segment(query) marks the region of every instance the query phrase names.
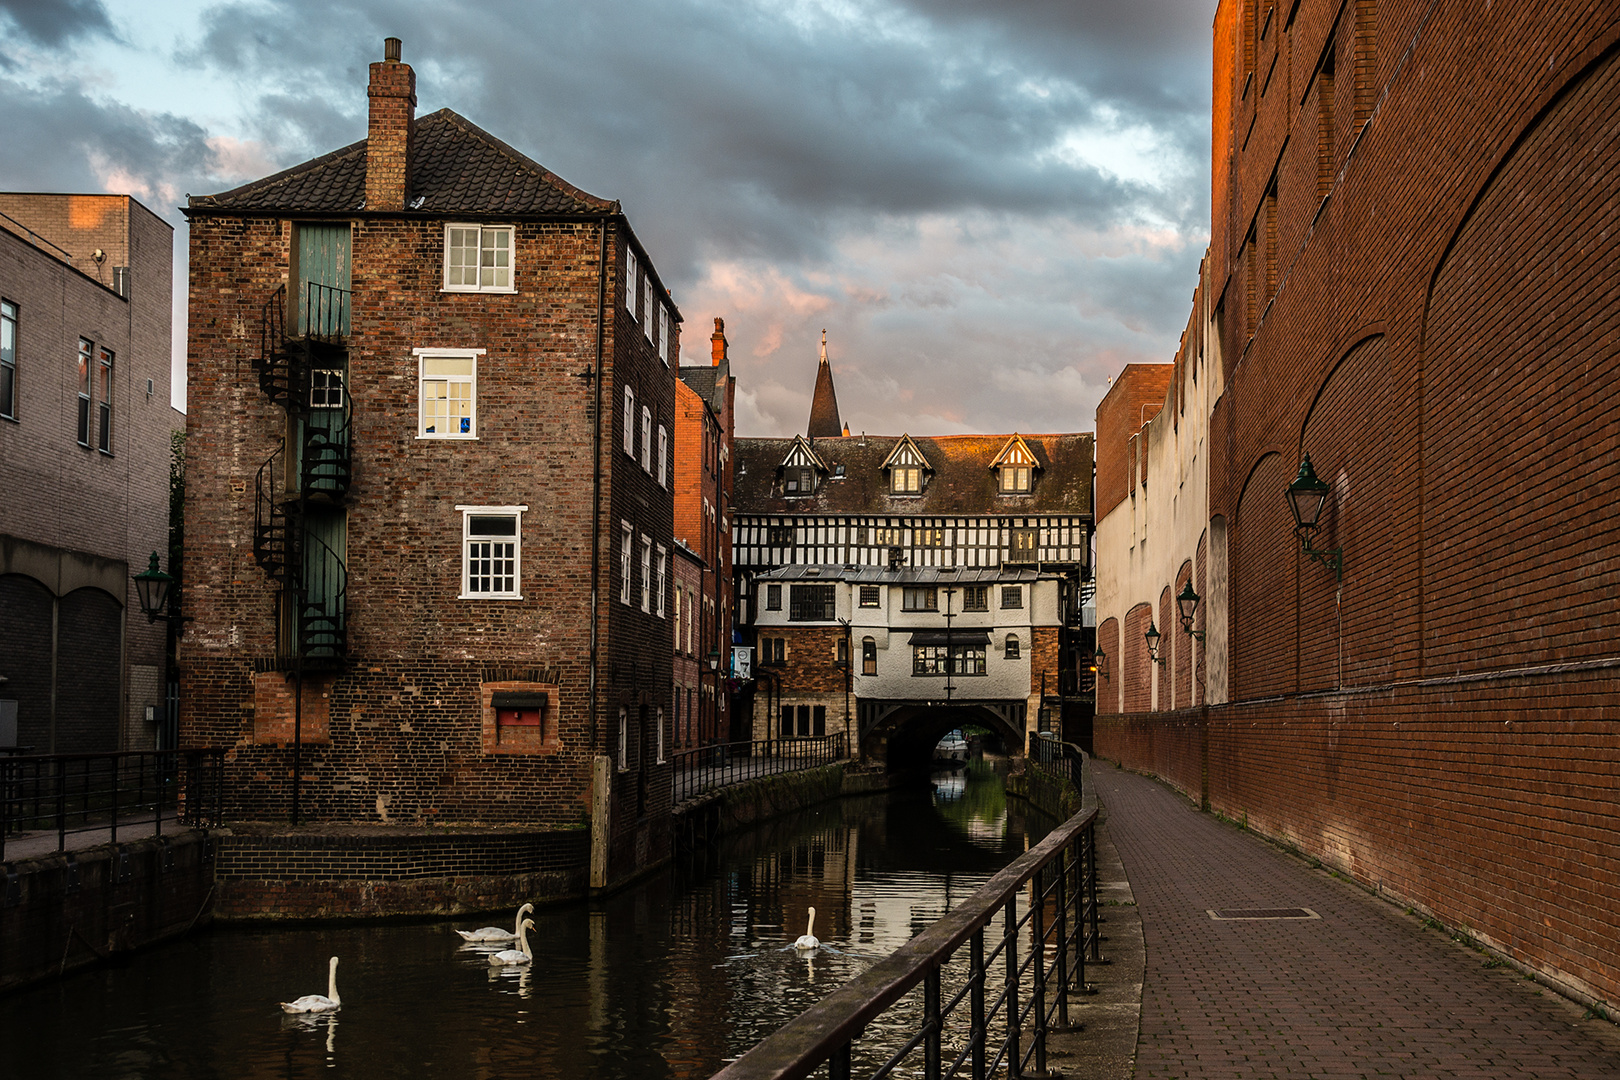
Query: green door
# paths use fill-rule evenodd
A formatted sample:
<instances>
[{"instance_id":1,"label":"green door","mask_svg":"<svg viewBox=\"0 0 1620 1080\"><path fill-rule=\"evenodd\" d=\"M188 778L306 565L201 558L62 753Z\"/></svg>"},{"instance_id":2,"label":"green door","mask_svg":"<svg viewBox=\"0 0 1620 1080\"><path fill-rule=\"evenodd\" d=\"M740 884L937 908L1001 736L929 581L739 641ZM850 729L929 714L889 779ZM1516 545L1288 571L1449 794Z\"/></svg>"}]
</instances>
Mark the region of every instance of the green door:
<instances>
[{"instance_id":1,"label":"green door","mask_svg":"<svg viewBox=\"0 0 1620 1080\"><path fill-rule=\"evenodd\" d=\"M327 337L347 334L349 329L350 251L350 225L346 223L301 223L296 226L297 236L296 286L298 309L297 328L299 335L310 334Z\"/></svg>"}]
</instances>

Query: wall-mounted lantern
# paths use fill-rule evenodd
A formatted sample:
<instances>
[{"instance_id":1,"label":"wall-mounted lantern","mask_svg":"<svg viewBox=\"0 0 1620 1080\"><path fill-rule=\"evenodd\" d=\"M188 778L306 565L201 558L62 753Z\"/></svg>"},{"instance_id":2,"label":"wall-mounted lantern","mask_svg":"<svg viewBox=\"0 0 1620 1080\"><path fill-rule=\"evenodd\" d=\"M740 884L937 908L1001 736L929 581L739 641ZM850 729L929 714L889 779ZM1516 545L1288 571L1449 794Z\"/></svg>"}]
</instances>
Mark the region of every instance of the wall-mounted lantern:
<instances>
[{"instance_id":1,"label":"wall-mounted lantern","mask_svg":"<svg viewBox=\"0 0 1620 1080\"><path fill-rule=\"evenodd\" d=\"M1330 492L1329 486L1316 476L1308 454L1302 460L1298 474L1286 490L1286 495L1295 524L1295 532L1307 557L1321 563L1334 571L1337 580L1343 582L1343 548L1316 550L1311 547L1311 541L1320 526L1320 519Z\"/></svg>"},{"instance_id":2,"label":"wall-mounted lantern","mask_svg":"<svg viewBox=\"0 0 1620 1080\"><path fill-rule=\"evenodd\" d=\"M150 557L148 570L134 576L139 606L142 612L147 615L149 623L154 623L160 619L176 622L189 621L177 614L168 612L170 594L175 581L172 576L160 570L158 553L153 552Z\"/></svg>"},{"instance_id":3,"label":"wall-mounted lantern","mask_svg":"<svg viewBox=\"0 0 1620 1080\"><path fill-rule=\"evenodd\" d=\"M1151 662L1161 664L1165 662L1158 656L1159 647L1162 636L1150 618L1150 625L1144 635L1147 645Z\"/></svg>"},{"instance_id":4,"label":"wall-mounted lantern","mask_svg":"<svg viewBox=\"0 0 1620 1080\"><path fill-rule=\"evenodd\" d=\"M1110 679L1107 665L1107 655L1100 645L1094 648L1092 671L1106 680Z\"/></svg>"},{"instance_id":5,"label":"wall-mounted lantern","mask_svg":"<svg viewBox=\"0 0 1620 1080\"><path fill-rule=\"evenodd\" d=\"M1176 598L1180 622L1185 632L1201 642L1205 639L1205 632L1192 629L1196 612L1201 599L1194 589L1190 579Z\"/></svg>"}]
</instances>

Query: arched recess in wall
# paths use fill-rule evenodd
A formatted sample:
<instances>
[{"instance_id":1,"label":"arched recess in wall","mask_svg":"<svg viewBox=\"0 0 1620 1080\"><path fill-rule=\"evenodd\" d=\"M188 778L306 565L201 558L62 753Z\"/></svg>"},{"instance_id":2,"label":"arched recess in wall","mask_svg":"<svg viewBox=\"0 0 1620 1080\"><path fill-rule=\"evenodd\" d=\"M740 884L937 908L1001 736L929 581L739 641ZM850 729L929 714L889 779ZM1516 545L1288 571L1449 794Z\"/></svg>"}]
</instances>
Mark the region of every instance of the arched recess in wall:
<instances>
[{"instance_id":1,"label":"arched recess in wall","mask_svg":"<svg viewBox=\"0 0 1620 1080\"><path fill-rule=\"evenodd\" d=\"M1111 617L1100 622L1097 632L1097 646L1103 651L1105 659L1099 668L1095 682L1098 714L1115 713L1122 710L1122 694L1123 680L1120 674L1123 670L1124 657L1120 644L1120 621Z\"/></svg>"},{"instance_id":2,"label":"arched recess in wall","mask_svg":"<svg viewBox=\"0 0 1620 1080\"><path fill-rule=\"evenodd\" d=\"M51 751L52 641L52 618L53 598L49 589L32 577L19 574L0 575L0 675L8 680L0 689L0 698L18 702L18 745L31 746L37 754Z\"/></svg>"},{"instance_id":3,"label":"arched recess in wall","mask_svg":"<svg viewBox=\"0 0 1620 1080\"><path fill-rule=\"evenodd\" d=\"M1193 578L1193 563L1188 559L1179 569L1171 592L1169 625L1160 629L1174 641L1172 691L1174 708L1188 708L1196 703L1193 696L1193 664L1196 642L1181 626L1179 606L1175 599Z\"/></svg>"},{"instance_id":4,"label":"arched recess in wall","mask_svg":"<svg viewBox=\"0 0 1620 1080\"><path fill-rule=\"evenodd\" d=\"M1261 457L1250 471L1231 522L1229 536L1231 619L1228 636L1230 700L1234 701L1292 693L1296 685L1296 591L1298 551L1285 492L1298 466L1272 451Z\"/></svg>"},{"instance_id":5,"label":"arched recess in wall","mask_svg":"<svg viewBox=\"0 0 1620 1080\"><path fill-rule=\"evenodd\" d=\"M1417 445L1411 385L1402 386L1391 374L1384 335L1375 333L1351 345L1323 380L1302 428L1301 451L1310 455L1316 473L1332 489L1313 548L1343 548L1345 577L1341 585L1327 566L1299 557L1299 691L1386 682L1411 667L1416 641L1411 545L1395 539L1416 535L1417 521L1410 471L1403 479L1394 467Z\"/></svg>"},{"instance_id":6,"label":"arched recess in wall","mask_svg":"<svg viewBox=\"0 0 1620 1080\"><path fill-rule=\"evenodd\" d=\"M120 668L123 610L118 600L98 588L79 588L63 597L59 602L56 668L56 753L98 753L119 750L121 689Z\"/></svg>"},{"instance_id":7,"label":"arched recess in wall","mask_svg":"<svg viewBox=\"0 0 1620 1080\"><path fill-rule=\"evenodd\" d=\"M1620 259L1620 48L1612 45L1551 100L1508 151L1464 216L1433 277L1424 320L1422 391L1422 518L1423 670L1430 675L1609 657L1620 650L1620 606L1613 601L1620 579L1620 376L1620 306L1614 299Z\"/></svg>"},{"instance_id":8,"label":"arched recess in wall","mask_svg":"<svg viewBox=\"0 0 1620 1080\"><path fill-rule=\"evenodd\" d=\"M1155 624L1161 635L1158 652L1157 695L1155 706L1158 710L1166 710L1176 707L1177 703L1173 696L1173 666L1180 643L1178 639L1178 627L1175 619L1172 592L1166 585L1160 592Z\"/></svg>"},{"instance_id":9,"label":"arched recess in wall","mask_svg":"<svg viewBox=\"0 0 1620 1080\"><path fill-rule=\"evenodd\" d=\"M1123 713L1147 713L1152 709L1152 665L1146 645L1145 633L1152 619L1152 605L1145 603L1134 606L1127 614L1122 629L1122 665L1118 676L1123 682Z\"/></svg>"}]
</instances>

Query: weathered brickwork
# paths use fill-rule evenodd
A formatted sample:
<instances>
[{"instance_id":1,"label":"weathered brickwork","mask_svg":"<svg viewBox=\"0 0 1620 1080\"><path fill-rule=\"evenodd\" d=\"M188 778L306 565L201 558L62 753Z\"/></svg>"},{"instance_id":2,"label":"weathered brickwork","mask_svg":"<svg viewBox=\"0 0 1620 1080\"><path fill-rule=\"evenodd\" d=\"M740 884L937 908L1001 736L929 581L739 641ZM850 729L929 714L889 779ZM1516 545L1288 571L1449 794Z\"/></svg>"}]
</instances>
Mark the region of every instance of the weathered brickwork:
<instances>
[{"instance_id":1,"label":"weathered brickwork","mask_svg":"<svg viewBox=\"0 0 1620 1080\"><path fill-rule=\"evenodd\" d=\"M673 421L679 321L647 259L615 204L584 195L503 148L499 166L582 209L559 214L467 205L438 213L393 212L371 196L379 160L391 191L409 176L435 176L411 155L427 151L407 113L403 145L366 158L367 210L310 214L277 207L275 187L192 200L190 214L190 472L187 500L190 623L182 651L185 745L229 747L231 819L283 820L289 812L292 768L285 647L278 650L274 583L255 560L253 531L260 470L286 437L287 414L261 391L253 365L276 290L298 278L293 258L310 218L347 228L351 295L346 347L354 475L344 500L347 660L338 672L304 678L303 695L315 695L315 736L301 748L300 813L315 822L579 827L591 810L591 761L601 755L629 763L612 785L609 878L618 880L668 856L668 766L658 761L659 727L671 714L671 476L658 459L655 434ZM520 507L518 598L481 598L464 587L463 507ZM478 350L470 439L420 436L420 349ZM449 222L510 227L510 291L457 292L445 288ZM396 115L407 67L375 64L371 144L402 139ZM497 731L490 695L497 689L547 694L543 722L533 732ZM434 114L436 145L496 154L457 117ZM621 560L624 525L633 538L627 582ZM643 330L648 321L668 329L663 345Z\"/></svg>"},{"instance_id":2,"label":"weathered brickwork","mask_svg":"<svg viewBox=\"0 0 1620 1080\"><path fill-rule=\"evenodd\" d=\"M514 830L439 834L426 838L414 833L392 833L374 828L358 828L346 834L233 830L218 836L215 915L225 920L268 920L322 918L371 918L403 914L453 914L488 911L524 902L566 899L582 891L590 840L587 829L542 832Z\"/></svg>"},{"instance_id":3,"label":"weathered brickwork","mask_svg":"<svg viewBox=\"0 0 1620 1080\"><path fill-rule=\"evenodd\" d=\"M1612 814L1617 782L1620 610L1605 599L1620 568L1620 458L1620 307L1603 287L1620 272L1620 28L1612 5L1504 3L1485 10L1430 5L1309 2L1261 38L1258 6L1227 0L1217 24L1215 194L1210 259L1227 386L1211 420L1210 512L1229 525L1229 705L1208 710L1206 799L1212 808L1295 845L1370 886L1471 932L1581 996L1620 1001L1620 973L1613 964L1620 863ZM1191 740L1163 734L1182 719L1121 716L1098 719L1097 750L1194 790ZM1282 493L1306 452L1333 494L1314 547L1344 550L1344 578L1301 555Z\"/></svg>"}]
</instances>

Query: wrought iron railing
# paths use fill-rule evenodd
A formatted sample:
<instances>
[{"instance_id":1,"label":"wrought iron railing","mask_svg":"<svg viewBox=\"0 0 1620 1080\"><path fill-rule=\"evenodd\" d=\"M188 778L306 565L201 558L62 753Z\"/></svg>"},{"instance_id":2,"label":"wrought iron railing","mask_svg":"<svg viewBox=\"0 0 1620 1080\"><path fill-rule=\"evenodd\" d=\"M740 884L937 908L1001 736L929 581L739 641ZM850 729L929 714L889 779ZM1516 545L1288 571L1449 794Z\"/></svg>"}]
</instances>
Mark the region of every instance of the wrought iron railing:
<instances>
[{"instance_id":1,"label":"wrought iron railing","mask_svg":"<svg viewBox=\"0 0 1620 1080\"><path fill-rule=\"evenodd\" d=\"M224 750L167 750L74 755L24 755L0 759L0 858L5 858L7 842L32 837L55 837L55 848L41 848L39 855L67 849L67 837L98 832L106 834L104 843L162 833L165 821L187 828L215 827L222 823Z\"/></svg>"},{"instance_id":2,"label":"wrought iron railing","mask_svg":"<svg viewBox=\"0 0 1620 1080\"><path fill-rule=\"evenodd\" d=\"M253 547L256 562L272 580L283 583L289 580L297 554L296 542L286 511L284 445L279 444L258 469L255 480L255 509Z\"/></svg>"},{"instance_id":3,"label":"wrought iron railing","mask_svg":"<svg viewBox=\"0 0 1620 1080\"><path fill-rule=\"evenodd\" d=\"M715 1080L797 1080L825 1068L831 1080L899 1075L941 1078L1047 1075L1047 1037L1079 1028L1070 1019L1071 998L1086 991L1086 964L1101 961L1096 872L1095 807L1071 818L929 928L769 1036L715 1076ZM912 1019L902 1028L916 1033L900 1046L879 1046L862 1035L882 1013L908 1009Z\"/></svg>"},{"instance_id":4,"label":"wrought iron railing","mask_svg":"<svg viewBox=\"0 0 1620 1080\"><path fill-rule=\"evenodd\" d=\"M671 759L674 769L674 800L681 802L713 790L760 777L832 764L845 758L845 733L839 732L827 736L731 742L678 752Z\"/></svg>"},{"instance_id":5,"label":"wrought iron railing","mask_svg":"<svg viewBox=\"0 0 1620 1080\"><path fill-rule=\"evenodd\" d=\"M1052 733L1030 732L1026 760L1030 765L1043 771L1055 781L1072 783L1077 794L1083 792L1083 758L1078 747L1048 736Z\"/></svg>"},{"instance_id":6,"label":"wrought iron railing","mask_svg":"<svg viewBox=\"0 0 1620 1080\"><path fill-rule=\"evenodd\" d=\"M300 335L319 341L335 343L349 334L351 290L314 282L305 282L300 301L297 324Z\"/></svg>"}]
</instances>

